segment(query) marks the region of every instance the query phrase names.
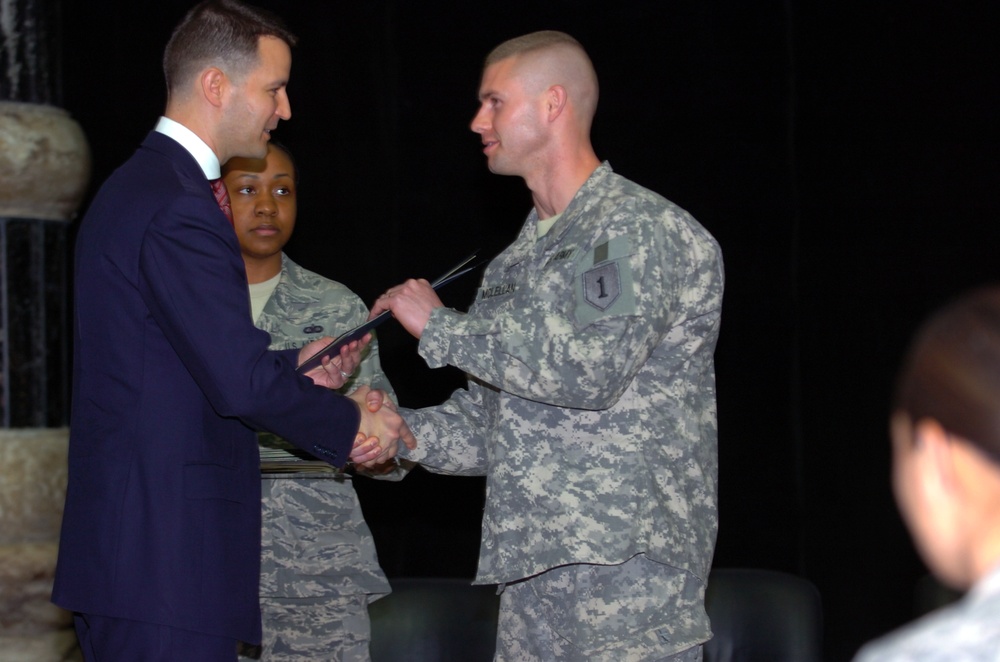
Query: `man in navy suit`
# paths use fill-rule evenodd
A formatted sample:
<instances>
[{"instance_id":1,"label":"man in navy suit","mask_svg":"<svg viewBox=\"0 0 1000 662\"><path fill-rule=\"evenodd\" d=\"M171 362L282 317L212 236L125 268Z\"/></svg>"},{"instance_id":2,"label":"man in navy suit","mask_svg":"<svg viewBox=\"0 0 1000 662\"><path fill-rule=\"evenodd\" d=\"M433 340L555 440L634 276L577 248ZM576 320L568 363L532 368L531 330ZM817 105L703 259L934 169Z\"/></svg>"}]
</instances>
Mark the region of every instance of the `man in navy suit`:
<instances>
[{"instance_id":1,"label":"man in navy suit","mask_svg":"<svg viewBox=\"0 0 1000 662\"><path fill-rule=\"evenodd\" d=\"M268 352L269 337L251 324L244 264L233 228L218 204L211 183L229 157L264 157L270 132L291 113L286 91L294 40L277 17L232 0L210 0L192 9L173 32L163 60L168 90L167 111L134 155L105 182L82 221L76 247L73 402L67 495L53 601L72 612L86 660L162 661L236 660L237 641L259 642L261 631L258 597L261 522L259 464L255 430L271 431L335 465L383 462L394 455L399 439L413 440L391 403L377 410L382 394L362 389L348 399L328 389L340 386L359 360L358 344L304 378L294 368L317 348L317 342L298 351Z\"/></svg>"}]
</instances>

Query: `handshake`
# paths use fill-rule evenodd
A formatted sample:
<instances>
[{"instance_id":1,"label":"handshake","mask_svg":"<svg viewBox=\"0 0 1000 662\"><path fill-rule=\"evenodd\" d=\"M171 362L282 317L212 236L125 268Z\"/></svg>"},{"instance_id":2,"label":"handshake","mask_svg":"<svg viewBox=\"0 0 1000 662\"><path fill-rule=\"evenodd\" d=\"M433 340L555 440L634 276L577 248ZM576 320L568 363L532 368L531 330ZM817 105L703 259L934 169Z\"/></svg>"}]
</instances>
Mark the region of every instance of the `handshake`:
<instances>
[{"instance_id":1,"label":"handshake","mask_svg":"<svg viewBox=\"0 0 1000 662\"><path fill-rule=\"evenodd\" d=\"M347 396L359 406L361 419L349 460L357 466L377 472L397 454L400 440L410 449L416 448L416 439L398 412L396 406L384 391L371 389L366 385L359 387ZM362 352L371 340L371 333L344 345L337 356L323 358L321 365L305 373L318 385L333 389L343 389L361 362ZM300 350L299 359L300 364L328 343L332 338L322 338L308 344Z\"/></svg>"},{"instance_id":2,"label":"handshake","mask_svg":"<svg viewBox=\"0 0 1000 662\"><path fill-rule=\"evenodd\" d=\"M397 455L400 440L411 450L416 447L416 440L412 432L397 411L396 406L384 391L371 389L367 386L361 386L348 396L358 404L361 411L361 421L349 459L357 466L376 470Z\"/></svg>"}]
</instances>

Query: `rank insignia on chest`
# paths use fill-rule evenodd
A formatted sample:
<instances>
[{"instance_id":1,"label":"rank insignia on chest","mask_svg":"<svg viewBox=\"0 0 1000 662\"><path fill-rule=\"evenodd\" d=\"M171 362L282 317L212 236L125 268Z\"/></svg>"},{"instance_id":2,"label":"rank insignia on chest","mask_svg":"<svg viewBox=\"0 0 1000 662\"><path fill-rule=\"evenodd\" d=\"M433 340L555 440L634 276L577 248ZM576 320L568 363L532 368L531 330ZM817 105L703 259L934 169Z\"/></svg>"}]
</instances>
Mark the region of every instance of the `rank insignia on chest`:
<instances>
[{"instance_id":1,"label":"rank insignia on chest","mask_svg":"<svg viewBox=\"0 0 1000 662\"><path fill-rule=\"evenodd\" d=\"M323 332L324 328L322 325L311 325L303 328L303 333L310 334L318 334Z\"/></svg>"},{"instance_id":2,"label":"rank insignia on chest","mask_svg":"<svg viewBox=\"0 0 1000 662\"><path fill-rule=\"evenodd\" d=\"M583 287L584 299L588 304L603 311L613 304L619 297L622 291L622 284L618 264L614 262L608 262L583 273Z\"/></svg>"}]
</instances>

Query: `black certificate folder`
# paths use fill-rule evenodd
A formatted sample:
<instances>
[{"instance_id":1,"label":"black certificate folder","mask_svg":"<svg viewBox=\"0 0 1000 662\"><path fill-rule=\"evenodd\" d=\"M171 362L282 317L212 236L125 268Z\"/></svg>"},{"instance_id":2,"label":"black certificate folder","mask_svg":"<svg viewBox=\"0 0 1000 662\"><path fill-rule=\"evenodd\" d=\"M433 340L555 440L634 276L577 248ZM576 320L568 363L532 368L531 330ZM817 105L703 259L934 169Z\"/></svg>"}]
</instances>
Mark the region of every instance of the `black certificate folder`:
<instances>
[{"instance_id":1,"label":"black certificate folder","mask_svg":"<svg viewBox=\"0 0 1000 662\"><path fill-rule=\"evenodd\" d=\"M391 318L391 311L385 311L376 317L343 333L319 351L304 361L296 370L301 373L308 372L321 365L324 357L333 357L339 354L341 348L345 345L360 338L387 320ZM436 290L480 266L484 260L480 259L477 251L467 257L433 282L431 286Z\"/></svg>"}]
</instances>

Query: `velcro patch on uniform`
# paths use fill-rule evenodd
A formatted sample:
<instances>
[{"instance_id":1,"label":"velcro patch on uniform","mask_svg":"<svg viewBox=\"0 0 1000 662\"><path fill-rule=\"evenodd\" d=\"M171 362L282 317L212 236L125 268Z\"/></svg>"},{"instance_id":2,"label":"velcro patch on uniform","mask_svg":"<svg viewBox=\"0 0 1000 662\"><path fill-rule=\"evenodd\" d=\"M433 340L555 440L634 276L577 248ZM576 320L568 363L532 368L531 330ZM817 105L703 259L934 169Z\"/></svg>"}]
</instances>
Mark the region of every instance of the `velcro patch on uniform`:
<instances>
[{"instance_id":1,"label":"velcro patch on uniform","mask_svg":"<svg viewBox=\"0 0 1000 662\"><path fill-rule=\"evenodd\" d=\"M621 296L622 286L620 273L617 262L609 262L592 269L583 274L584 301L602 311L606 310Z\"/></svg>"},{"instance_id":2,"label":"velcro patch on uniform","mask_svg":"<svg viewBox=\"0 0 1000 662\"><path fill-rule=\"evenodd\" d=\"M577 323L583 325L591 324L599 319L625 315L634 315L636 307L633 275L630 260L632 250L628 237L617 237L594 246L592 250L581 254L577 263L577 275L578 281L575 311Z\"/></svg>"}]
</instances>

